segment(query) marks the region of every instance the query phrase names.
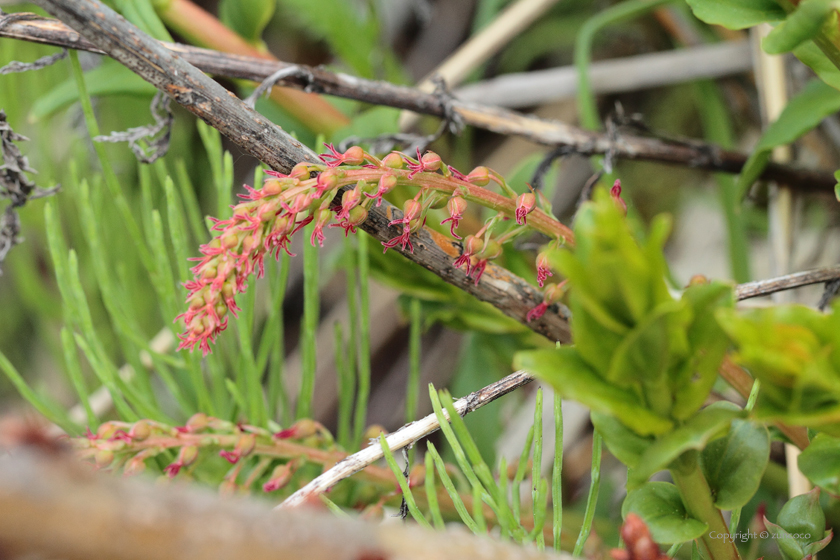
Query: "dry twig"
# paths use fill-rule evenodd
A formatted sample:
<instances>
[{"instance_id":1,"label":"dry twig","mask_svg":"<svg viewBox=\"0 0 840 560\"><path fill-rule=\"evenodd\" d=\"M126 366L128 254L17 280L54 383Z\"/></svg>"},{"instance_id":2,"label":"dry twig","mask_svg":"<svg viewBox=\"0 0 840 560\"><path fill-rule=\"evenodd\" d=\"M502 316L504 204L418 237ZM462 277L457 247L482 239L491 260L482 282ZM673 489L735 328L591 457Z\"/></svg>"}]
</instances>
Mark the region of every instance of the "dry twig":
<instances>
[{"instance_id":1,"label":"dry twig","mask_svg":"<svg viewBox=\"0 0 840 560\"><path fill-rule=\"evenodd\" d=\"M374 443L362 450L346 458L287 498L277 509L294 507L305 503L313 496L323 493L340 481L362 470L383 457L382 447ZM463 416L531 382L535 378L524 371L518 371L496 382L453 402L456 411ZM440 424L435 414L431 414L419 420L406 425L386 438L390 449L395 450L409 447L422 438L440 429ZM448 412L444 412L448 419Z\"/></svg>"},{"instance_id":2,"label":"dry twig","mask_svg":"<svg viewBox=\"0 0 840 560\"><path fill-rule=\"evenodd\" d=\"M735 289L736 299L741 300L768 295L782 291L809 285L834 281L840 278L840 265L789 274L774 278L755 281L737 285Z\"/></svg>"}]
</instances>

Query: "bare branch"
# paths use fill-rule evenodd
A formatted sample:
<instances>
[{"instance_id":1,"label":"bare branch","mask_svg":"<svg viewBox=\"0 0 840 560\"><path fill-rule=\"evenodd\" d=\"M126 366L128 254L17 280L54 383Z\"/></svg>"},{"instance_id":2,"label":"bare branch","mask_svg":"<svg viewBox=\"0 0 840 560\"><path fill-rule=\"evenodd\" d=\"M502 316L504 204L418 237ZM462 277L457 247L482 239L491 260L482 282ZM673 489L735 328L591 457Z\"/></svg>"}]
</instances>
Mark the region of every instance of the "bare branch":
<instances>
[{"instance_id":1,"label":"bare branch","mask_svg":"<svg viewBox=\"0 0 840 560\"><path fill-rule=\"evenodd\" d=\"M5 557L52 557L76 560L207 560L238 558L257 560L292 558L347 560L401 558L406 560L483 558L489 560L568 560L571 556L539 552L533 547L524 547L458 531L429 531L410 524L375 524L315 511L272 512L263 501L238 499L225 499L191 485L168 485L104 475L51 447L43 450L31 447L16 447L11 454L4 449L0 469L0 545Z\"/></svg>"},{"instance_id":2,"label":"bare branch","mask_svg":"<svg viewBox=\"0 0 840 560\"><path fill-rule=\"evenodd\" d=\"M151 103L150 110L155 123L105 135L95 136L93 140L99 142L128 142L130 148L140 162L145 163L152 163L167 153L169 146L172 126L174 122L174 116L169 107L171 99L158 90ZM145 146L139 142L144 141Z\"/></svg>"},{"instance_id":3,"label":"bare branch","mask_svg":"<svg viewBox=\"0 0 840 560\"><path fill-rule=\"evenodd\" d=\"M290 508L306 503L311 497L323 493L340 481L362 470L383 457L382 447L374 443L361 451L349 456L290 496L275 509ZM535 378L524 371L518 371L498 381L453 402L456 411L463 416L531 382ZM391 451L409 447L417 441L439 429L440 425L435 414L431 414L421 419L406 425L385 438ZM444 410L444 415L449 416Z\"/></svg>"},{"instance_id":4,"label":"bare branch","mask_svg":"<svg viewBox=\"0 0 840 560\"><path fill-rule=\"evenodd\" d=\"M63 50L60 52L55 54L42 57L35 61L30 63L26 63L17 61L13 61L2 67L0 67L0 75L37 70L50 66L60 60L66 58L67 54L67 50Z\"/></svg>"},{"instance_id":5,"label":"bare branch","mask_svg":"<svg viewBox=\"0 0 840 560\"><path fill-rule=\"evenodd\" d=\"M698 141L680 141L629 135L615 137L605 133L586 131L558 121L547 120L492 106L453 100L452 108L467 124L502 134L520 136L539 144L567 148L572 152L587 155L611 153L616 158L653 161L713 171L739 173L748 155ZM323 69L223 53L180 44L165 44L166 49L177 54L203 71L214 75L252 80L259 82L286 68L295 68L278 85L323 93L440 117L445 117L446 105L438 96L407 87L327 71ZM0 37L7 37L102 53L102 49L59 22L31 14L0 15ZM836 182L832 173L770 163L760 178L774 181L802 191L831 193Z\"/></svg>"},{"instance_id":6,"label":"bare branch","mask_svg":"<svg viewBox=\"0 0 840 560\"><path fill-rule=\"evenodd\" d=\"M804 286L832 281L840 278L840 265L790 274L779 277L740 284L735 288L736 299L740 301L749 298L764 296L777 292Z\"/></svg>"}]
</instances>

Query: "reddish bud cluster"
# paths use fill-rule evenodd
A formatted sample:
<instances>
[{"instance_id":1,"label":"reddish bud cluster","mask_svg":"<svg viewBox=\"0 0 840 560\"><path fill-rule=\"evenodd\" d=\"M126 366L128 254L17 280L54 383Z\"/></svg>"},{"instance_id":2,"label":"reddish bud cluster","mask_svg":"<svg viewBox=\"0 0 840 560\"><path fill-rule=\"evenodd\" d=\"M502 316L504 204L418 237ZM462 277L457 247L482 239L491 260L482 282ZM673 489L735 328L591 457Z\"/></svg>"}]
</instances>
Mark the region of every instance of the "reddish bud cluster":
<instances>
[{"instance_id":1,"label":"reddish bud cluster","mask_svg":"<svg viewBox=\"0 0 840 560\"><path fill-rule=\"evenodd\" d=\"M512 192L500 176L484 167L477 167L467 176L444 164L436 153L417 151L417 159L395 152L380 160L358 147L352 147L342 153L328 143L328 153L321 156L322 163L299 163L287 174L271 171L261 190L245 186L246 191L228 219L214 219L213 229L220 234L199 249L202 255L192 270L196 278L186 283L188 309L175 319L184 319L185 327L178 349L201 349L204 355L210 353L210 344L227 326L230 314L235 317L239 310L234 297L247 288L247 279L253 272L259 277L264 274L264 260L267 254L278 258L282 250L294 257L289 248L292 236L310 223L314 223L309 242L323 246L325 227L341 227L347 236L365 221L374 202L379 206L383 197L399 185L418 187L417 195L404 204L403 217L390 222L390 226L401 226L399 235L382 243L385 251L395 247L414 252L411 235L423 227L429 208L446 201L449 215L442 223L449 223L453 238L466 210L468 198L498 209L499 196L483 189L491 180L500 184L506 193ZM478 235L467 237L463 254L454 263L478 284L489 261L501 255L503 238L494 239L486 225ZM537 200L533 191L521 195L499 214L501 219L515 218L518 225L524 226L528 215L535 210ZM350 185L355 187L342 193L340 206L331 207L338 189ZM569 237L568 229L557 222L555 235ZM545 266L538 270L541 284L550 272Z\"/></svg>"}]
</instances>

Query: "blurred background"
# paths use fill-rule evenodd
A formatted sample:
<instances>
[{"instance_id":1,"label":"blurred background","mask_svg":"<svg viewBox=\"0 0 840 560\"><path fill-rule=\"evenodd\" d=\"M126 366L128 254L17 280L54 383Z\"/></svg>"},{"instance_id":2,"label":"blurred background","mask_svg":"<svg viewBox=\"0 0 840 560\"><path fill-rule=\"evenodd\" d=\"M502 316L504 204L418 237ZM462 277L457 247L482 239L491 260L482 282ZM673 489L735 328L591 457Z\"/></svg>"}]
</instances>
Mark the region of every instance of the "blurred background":
<instances>
[{"instance_id":1,"label":"blurred background","mask_svg":"<svg viewBox=\"0 0 840 560\"><path fill-rule=\"evenodd\" d=\"M50 202L56 211L54 223L45 223L45 200L32 200L20 210L23 242L9 251L0 275L0 349L23 377L54 406L68 409L79 403L73 380L79 379L93 391L98 384L88 351L62 338L62 327L73 330L66 299L83 294L102 350L92 353L118 367L170 373L176 384L198 358L175 355L172 321L186 292L169 293L152 279L92 147L68 60L41 70L0 75L0 105L14 130L30 139L17 144L37 174L31 176L41 187L62 186ZM534 2L526 18L509 14L506 0L321 0L154 2L116 0L109 3L155 37L223 50L233 45L183 15L199 8L237 32L245 47L279 59L402 84L422 83L470 40L492 25L496 31L482 40L488 55L463 67L449 85L456 97L574 124L582 123L576 98L575 43L583 29L608 10L629 2L569 0ZM601 123L618 113L635 118L634 133L707 140L748 153L761 134L763 117L749 34L704 25L680 2L642 2L631 17L597 28L592 36L590 72ZM366 422L394 430L405 422L406 387L411 363L408 316L412 305L418 306L422 326L419 415L432 410L422 388L430 381L460 397L510 373L513 351L550 343L390 251L386 256L371 242L369 291L371 392ZM614 175L621 179L632 219L639 229L657 213L671 213L675 229L666 250L675 289L695 274L741 282L773 276L767 186L754 187L745 203L733 211L733 177L654 163L617 161ZM232 144L198 128L193 116L176 106L169 154L151 166L139 164L125 144L101 144L151 253L162 247L173 278L184 280L185 267L172 240L171 200L180 200L190 257L208 237L203 217L223 212L243 183L253 184L257 163ZM263 365L266 378L282 377L274 419L287 423L300 375L304 280L303 258L289 259L282 303L278 299L281 269L273 267L252 293L254 313L246 333L222 335L208 375L237 380L243 336L254 340L254 367ZM335 431L339 415L336 355L350 357L355 327L348 319L360 303L345 271L355 271L356 239L345 239L333 229L319 254L319 315L313 416ZM398 110L327 97L331 110L292 111L267 97L256 108L316 151L316 142L393 133L407 124L427 134L439 125L435 118L412 119ZM481 164L500 172L519 193L549 149L521 139L466 127L458 136L446 134L430 147L463 173ZM154 89L113 61L79 53L102 135L148 124ZM829 194L794 196L788 218L793 227L790 271L839 262L838 207ZM532 417L533 389L508 396L466 418L486 460L518 456ZM601 160L571 155L554 162L543 187L559 218L569 224L582 193ZM565 430L567 499L572 510L585 494L591 447L587 412L568 403ZM837 169L840 122L834 115L796 144L791 156L803 167ZM500 263L536 284L533 260L543 239L525 239L507 250ZM75 250L79 293L58 283L47 231L60 238L62 254ZM56 53L57 48L0 38L0 66ZM621 480L605 475L601 512L619 512ZM783 90L795 94L811 77L809 70L791 58ZM0 408L5 412L26 409L12 383L0 375ZM220 79L221 84L245 97L256 84ZM32 5L5 1L0 4L5 11L40 11ZM485 216L474 212L460 230L476 230ZM821 291L799 291L796 297L813 306ZM162 406L182 422L183 410L163 397ZM263 342L265 333L281 335L282 349ZM400 206L407 193L394 192L392 202ZM302 253L301 237L292 252Z\"/></svg>"}]
</instances>

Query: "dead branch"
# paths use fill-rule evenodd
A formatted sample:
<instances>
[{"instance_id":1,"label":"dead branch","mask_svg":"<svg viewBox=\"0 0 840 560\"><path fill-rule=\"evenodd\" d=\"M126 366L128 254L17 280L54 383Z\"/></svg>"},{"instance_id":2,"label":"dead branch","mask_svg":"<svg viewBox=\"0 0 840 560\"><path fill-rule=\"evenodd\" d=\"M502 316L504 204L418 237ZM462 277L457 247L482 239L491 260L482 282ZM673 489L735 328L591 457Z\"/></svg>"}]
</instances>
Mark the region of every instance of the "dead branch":
<instances>
[{"instance_id":1,"label":"dead branch","mask_svg":"<svg viewBox=\"0 0 840 560\"><path fill-rule=\"evenodd\" d=\"M469 125L507 135L521 136L538 144L567 147L570 152L588 155L611 153L616 158L653 161L713 171L739 173L748 155L698 141L678 141L623 134L617 137L598 132L586 131L558 121L542 119L505 109L455 100L451 102L452 109ZM439 117L445 116L446 108L439 95L425 93L413 88L331 72L321 69L230 54L179 44L167 44L163 46L203 71L214 75L260 82L283 68L298 69L277 84L372 103ZM110 51L57 21L32 14L0 14L0 36L106 54ZM832 173L770 163L760 178L784 184L801 191L830 193L836 182Z\"/></svg>"},{"instance_id":2,"label":"dead branch","mask_svg":"<svg viewBox=\"0 0 840 560\"><path fill-rule=\"evenodd\" d=\"M382 447L374 443L366 448L346 458L313 480L286 499L276 509L295 507L307 502L310 498L326 491L340 481L362 470L383 457ZM456 411L463 416L531 382L535 378L524 371L517 371L496 382L455 401L453 405ZM413 445L417 441L439 429L440 424L435 414L430 414L421 419L406 425L386 438L390 450L396 450ZM443 411L447 418L449 413Z\"/></svg>"},{"instance_id":3,"label":"dead branch","mask_svg":"<svg viewBox=\"0 0 840 560\"><path fill-rule=\"evenodd\" d=\"M430 531L408 524L373 524L316 511L272 512L267 504L255 500L225 499L191 485L155 484L148 480L120 478L97 472L57 449L43 449L30 446L1 450L0 473L0 546L4 558L45 556L75 560L207 560L241 558L251 560L290 558L346 560L403 558L407 560L480 558L491 559L570 559L568 555L551 554L458 531Z\"/></svg>"},{"instance_id":4,"label":"dead branch","mask_svg":"<svg viewBox=\"0 0 840 560\"><path fill-rule=\"evenodd\" d=\"M109 8L96 0L41 0L42 6L77 30L97 47L169 95L188 110L224 134L248 153L278 171L288 172L300 161L319 162L318 156L173 52L135 27ZM508 315L554 341L569 342L570 334L567 319L559 313L547 313L537 320L526 322L528 312L543 301L542 294L533 286L503 268L490 264L478 284L451 265L462 252L460 243L429 229L423 229L412 239L414 253L398 249L406 257L481 300L490 303ZM402 216L402 211L384 202L381 207L371 209L368 218L361 227L379 241L387 241L395 236L388 223Z\"/></svg>"},{"instance_id":5,"label":"dead branch","mask_svg":"<svg viewBox=\"0 0 840 560\"><path fill-rule=\"evenodd\" d=\"M769 295L773 293L804 286L832 281L840 278L840 265L794 273L774 278L755 281L737 285L735 289L736 299L740 301L745 299Z\"/></svg>"}]
</instances>

